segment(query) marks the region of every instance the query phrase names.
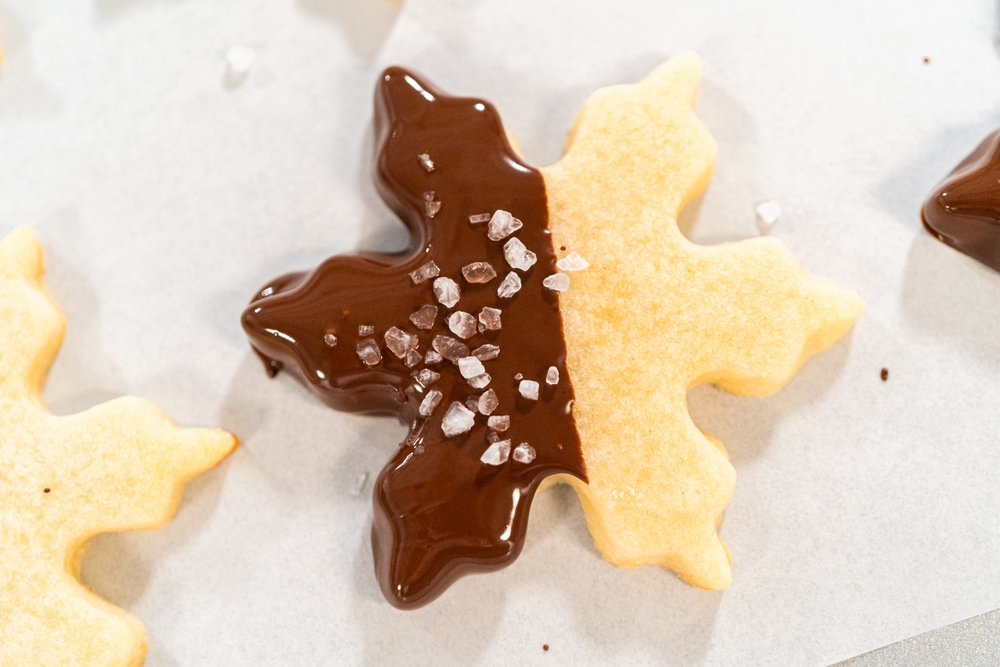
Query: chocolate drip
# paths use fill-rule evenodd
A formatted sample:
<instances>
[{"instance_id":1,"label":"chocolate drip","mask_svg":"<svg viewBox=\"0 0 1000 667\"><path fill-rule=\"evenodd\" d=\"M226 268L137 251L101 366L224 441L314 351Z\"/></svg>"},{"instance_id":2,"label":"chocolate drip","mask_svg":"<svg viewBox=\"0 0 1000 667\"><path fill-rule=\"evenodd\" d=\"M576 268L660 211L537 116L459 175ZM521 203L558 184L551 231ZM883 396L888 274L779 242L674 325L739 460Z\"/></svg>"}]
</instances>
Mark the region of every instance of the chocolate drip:
<instances>
[{"instance_id":1,"label":"chocolate drip","mask_svg":"<svg viewBox=\"0 0 1000 667\"><path fill-rule=\"evenodd\" d=\"M941 182L922 208L921 216L925 227L941 241L995 269L1000 270L1000 129L991 134Z\"/></svg>"},{"instance_id":2,"label":"chocolate drip","mask_svg":"<svg viewBox=\"0 0 1000 667\"><path fill-rule=\"evenodd\" d=\"M399 255L362 254L329 258L311 273L283 276L260 291L243 315L243 325L253 346L273 374L283 369L293 373L335 410L396 414L412 431L377 479L372 537L376 573L385 596L393 605L404 608L427 604L462 574L500 569L514 560L522 548L531 500L540 482L550 474L565 473L587 481L572 411L573 391L565 365L566 352L556 294L542 286L542 279L557 271L547 223L546 197L542 175L513 154L495 108L481 100L446 96L404 68L389 68L383 73L376 91L376 182L381 196L410 229L413 243ZM419 338L419 354L425 355L436 335L451 335L444 318L457 309L476 316L484 306L502 309L502 329L477 333L464 342L472 349L487 343L500 346L499 358L483 362L500 403L493 414L510 416L511 426L499 438L529 443L538 454L529 464L510 459L496 467L479 460L489 446L487 417L478 413L471 431L446 439L441 428L442 418L452 401L463 403L485 391L472 388L451 361L409 367L385 345L385 331L394 326ZM471 224L468 216L505 209L525 223L515 234L538 258L536 265L519 274L524 286L511 299L498 298L497 287L507 271L502 242L489 241L485 224ZM409 274L431 260L461 287L461 300L447 309L434 298L431 280L415 285ZM499 275L487 284L469 284L462 276L463 265L488 261ZM373 338L382 352L380 363L365 366L355 347L362 338ZM409 316L428 303L439 307L432 330L416 329ZM443 401L427 419L420 416L417 407L431 389L443 392ZM517 374L541 384L540 400L532 401L519 396ZM420 387L411 374L427 366L442 375L429 388ZM555 387L544 384L548 367L557 366L561 379ZM374 336L358 336L358 326L374 325Z\"/></svg>"}]
</instances>

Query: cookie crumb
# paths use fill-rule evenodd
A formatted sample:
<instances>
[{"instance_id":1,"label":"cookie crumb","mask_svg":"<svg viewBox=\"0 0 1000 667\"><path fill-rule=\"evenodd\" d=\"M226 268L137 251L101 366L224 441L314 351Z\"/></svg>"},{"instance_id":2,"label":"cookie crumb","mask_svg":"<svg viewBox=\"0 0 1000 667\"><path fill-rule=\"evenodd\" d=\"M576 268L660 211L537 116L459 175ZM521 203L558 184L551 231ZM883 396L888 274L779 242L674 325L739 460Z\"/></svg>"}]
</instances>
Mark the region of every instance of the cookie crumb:
<instances>
[{"instance_id":1,"label":"cookie crumb","mask_svg":"<svg viewBox=\"0 0 1000 667\"><path fill-rule=\"evenodd\" d=\"M51 489L49 488L44 488L42 492L47 494L51 492Z\"/></svg>"},{"instance_id":2,"label":"cookie crumb","mask_svg":"<svg viewBox=\"0 0 1000 667\"><path fill-rule=\"evenodd\" d=\"M930 64L930 58L925 56L924 58L923 56L923 63L926 64Z\"/></svg>"},{"instance_id":3,"label":"cookie crumb","mask_svg":"<svg viewBox=\"0 0 1000 667\"><path fill-rule=\"evenodd\" d=\"M548 650L549 652L549 645L547 644L543 644L543 651L547 652Z\"/></svg>"},{"instance_id":4,"label":"cookie crumb","mask_svg":"<svg viewBox=\"0 0 1000 667\"><path fill-rule=\"evenodd\" d=\"M880 374L881 379L883 382L887 381L889 374L889 372L887 368L882 368Z\"/></svg>"}]
</instances>

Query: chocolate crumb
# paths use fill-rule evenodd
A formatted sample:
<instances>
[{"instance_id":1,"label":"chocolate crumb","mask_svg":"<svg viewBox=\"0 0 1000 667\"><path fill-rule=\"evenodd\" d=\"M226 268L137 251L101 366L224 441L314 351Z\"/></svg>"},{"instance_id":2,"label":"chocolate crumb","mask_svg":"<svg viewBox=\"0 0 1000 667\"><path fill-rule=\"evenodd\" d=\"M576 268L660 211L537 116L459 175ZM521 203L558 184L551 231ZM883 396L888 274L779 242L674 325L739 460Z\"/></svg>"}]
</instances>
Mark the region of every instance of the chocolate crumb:
<instances>
[{"instance_id":1,"label":"chocolate crumb","mask_svg":"<svg viewBox=\"0 0 1000 667\"><path fill-rule=\"evenodd\" d=\"M886 368L882 368L881 371L880 375L881 379L883 382L887 381L889 373L888 369Z\"/></svg>"},{"instance_id":2,"label":"chocolate crumb","mask_svg":"<svg viewBox=\"0 0 1000 667\"><path fill-rule=\"evenodd\" d=\"M47 494L50 493L51 489L49 488L45 488L44 487L43 492Z\"/></svg>"},{"instance_id":3,"label":"chocolate crumb","mask_svg":"<svg viewBox=\"0 0 1000 667\"><path fill-rule=\"evenodd\" d=\"M543 651L546 651L546 653L549 649L549 645L547 644L543 644Z\"/></svg>"},{"instance_id":4,"label":"chocolate crumb","mask_svg":"<svg viewBox=\"0 0 1000 667\"><path fill-rule=\"evenodd\" d=\"M566 250L566 246L560 246L560 251L564 251Z\"/></svg>"},{"instance_id":5,"label":"chocolate crumb","mask_svg":"<svg viewBox=\"0 0 1000 667\"><path fill-rule=\"evenodd\" d=\"M928 57L923 57L923 63L926 64L930 64L930 58Z\"/></svg>"}]
</instances>

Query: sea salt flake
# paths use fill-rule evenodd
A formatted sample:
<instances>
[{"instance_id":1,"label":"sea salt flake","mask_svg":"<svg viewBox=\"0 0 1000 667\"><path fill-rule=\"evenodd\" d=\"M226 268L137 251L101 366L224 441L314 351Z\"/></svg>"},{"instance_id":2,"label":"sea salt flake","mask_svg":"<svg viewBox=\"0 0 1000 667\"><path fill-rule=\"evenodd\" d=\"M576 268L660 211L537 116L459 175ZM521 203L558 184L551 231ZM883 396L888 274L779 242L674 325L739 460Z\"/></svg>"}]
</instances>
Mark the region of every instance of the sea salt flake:
<instances>
[{"instance_id":1,"label":"sea salt flake","mask_svg":"<svg viewBox=\"0 0 1000 667\"><path fill-rule=\"evenodd\" d=\"M494 415L489 417L487 424L489 428L495 431L502 432L506 431L510 425L510 417L507 415Z\"/></svg>"},{"instance_id":2,"label":"sea salt flake","mask_svg":"<svg viewBox=\"0 0 1000 667\"><path fill-rule=\"evenodd\" d=\"M538 382L531 380L521 380L518 387L518 390L522 397L531 400L538 400L540 387Z\"/></svg>"},{"instance_id":3,"label":"sea salt flake","mask_svg":"<svg viewBox=\"0 0 1000 667\"><path fill-rule=\"evenodd\" d=\"M475 413L478 409L478 400L476 396L471 396L466 399L465 406L471 411Z\"/></svg>"},{"instance_id":4,"label":"sea salt flake","mask_svg":"<svg viewBox=\"0 0 1000 667\"><path fill-rule=\"evenodd\" d=\"M482 223L487 222L492 218L491 214L487 213L482 213L480 214L474 214L469 216L469 222L472 224L478 224Z\"/></svg>"},{"instance_id":5,"label":"sea salt flake","mask_svg":"<svg viewBox=\"0 0 1000 667\"><path fill-rule=\"evenodd\" d=\"M527 464L532 462L536 458L536 453L533 447L526 442L522 442L514 449L512 457L516 462Z\"/></svg>"},{"instance_id":6,"label":"sea salt flake","mask_svg":"<svg viewBox=\"0 0 1000 667\"><path fill-rule=\"evenodd\" d=\"M561 273L557 273L546 277L543 281L543 286L554 291L563 292L569 288L570 280L568 275Z\"/></svg>"},{"instance_id":7,"label":"sea salt flake","mask_svg":"<svg viewBox=\"0 0 1000 667\"><path fill-rule=\"evenodd\" d=\"M478 331L479 333L483 333L486 331L486 327L481 321L477 326Z\"/></svg>"},{"instance_id":8,"label":"sea salt flake","mask_svg":"<svg viewBox=\"0 0 1000 667\"><path fill-rule=\"evenodd\" d=\"M418 346L418 338L414 335L409 334L394 326L388 329L384 335L384 338L387 346L394 355L401 359L407 356L409 352L414 351Z\"/></svg>"},{"instance_id":9,"label":"sea salt flake","mask_svg":"<svg viewBox=\"0 0 1000 667\"><path fill-rule=\"evenodd\" d=\"M415 350L411 350L407 355L405 361L406 367L412 368L417 365L422 361L422 356Z\"/></svg>"},{"instance_id":10,"label":"sea salt flake","mask_svg":"<svg viewBox=\"0 0 1000 667\"><path fill-rule=\"evenodd\" d=\"M557 268L563 271L578 271L586 269L589 267L589 262L577 253L578 252L573 251L563 258L557 261L556 264Z\"/></svg>"},{"instance_id":11,"label":"sea salt flake","mask_svg":"<svg viewBox=\"0 0 1000 667\"><path fill-rule=\"evenodd\" d=\"M516 373L514 377L514 379L517 381L521 381L519 380L523 379L523 375L520 373Z\"/></svg>"},{"instance_id":12,"label":"sea salt flake","mask_svg":"<svg viewBox=\"0 0 1000 667\"><path fill-rule=\"evenodd\" d=\"M557 385L559 381L559 372L558 368L554 366L550 366L547 371L545 379L546 384L551 385Z\"/></svg>"},{"instance_id":13,"label":"sea salt flake","mask_svg":"<svg viewBox=\"0 0 1000 667\"><path fill-rule=\"evenodd\" d=\"M477 406L480 413L484 415L490 415L499 406L499 401L496 393L493 389L489 389L479 397Z\"/></svg>"},{"instance_id":14,"label":"sea salt flake","mask_svg":"<svg viewBox=\"0 0 1000 667\"><path fill-rule=\"evenodd\" d=\"M468 339L477 333L475 318L469 313L462 311L454 311L448 319L448 327L453 333L463 339Z\"/></svg>"},{"instance_id":15,"label":"sea salt flake","mask_svg":"<svg viewBox=\"0 0 1000 667\"><path fill-rule=\"evenodd\" d=\"M427 172L433 172L435 167L434 164L428 153L422 153L417 156L420 163Z\"/></svg>"},{"instance_id":16,"label":"sea salt flake","mask_svg":"<svg viewBox=\"0 0 1000 667\"><path fill-rule=\"evenodd\" d=\"M433 365L441 362L443 358L442 355L435 350L428 350L424 357L424 363L428 365Z\"/></svg>"},{"instance_id":17,"label":"sea salt flake","mask_svg":"<svg viewBox=\"0 0 1000 667\"><path fill-rule=\"evenodd\" d=\"M428 330L433 328L437 315L438 307L431 305L425 305L417 311L410 315L409 319L418 329Z\"/></svg>"},{"instance_id":18,"label":"sea salt flake","mask_svg":"<svg viewBox=\"0 0 1000 667\"><path fill-rule=\"evenodd\" d=\"M336 335L328 332L323 336L324 343L330 347L336 347L338 340Z\"/></svg>"},{"instance_id":19,"label":"sea salt flake","mask_svg":"<svg viewBox=\"0 0 1000 667\"><path fill-rule=\"evenodd\" d=\"M433 218L439 213L442 206L442 202L434 200L436 201L424 201L425 209L425 215L429 218Z\"/></svg>"},{"instance_id":20,"label":"sea salt flake","mask_svg":"<svg viewBox=\"0 0 1000 667\"><path fill-rule=\"evenodd\" d=\"M433 289L436 299L443 305L450 308L456 305L460 298L460 290L458 284L452 279L445 277L440 277L435 279L433 285Z\"/></svg>"},{"instance_id":21,"label":"sea salt flake","mask_svg":"<svg viewBox=\"0 0 1000 667\"><path fill-rule=\"evenodd\" d=\"M482 326L480 330L501 330L501 310L496 308L489 307L485 307L479 312L478 319Z\"/></svg>"},{"instance_id":22,"label":"sea salt flake","mask_svg":"<svg viewBox=\"0 0 1000 667\"><path fill-rule=\"evenodd\" d=\"M375 332L375 327L372 325L360 325L358 328L358 336L372 336Z\"/></svg>"},{"instance_id":23,"label":"sea salt flake","mask_svg":"<svg viewBox=\"0 0 1000 667\"><path fill-rule=\"evenodd\" d=\"M535 264L537 260L536 254L528 249L517 237L510 239L504 246L504 255L507 262L512 268L525 271Z\"/></svg>"},{"instance_id":24,"label":"sea salt flake","mask_svg":"<svg viewBox=\"0 0 1000 667\"><path fill-rule=\"evenodd\" d=\"M437 277L440 273L440 269L433 261L429 261L409 274L415 285L416 284L420 284L431 278Z\"/></svg>"},{"instance_id":25,"label":"sea salt flake","mask_svg":"<svg viewBox=\"0 0 1000 667\"><path fill-rule=\"evenodd\" d=\"M374 339L368 338L362 340L357 343L356 351L363 363L369 366L373 366L378 364L382 361L382 356L378 345Z\"/></svg>"},{"instance_id":26,"label":"sea salt flake","mask_svg":"<svg viewBox=\"0 0 1000 667\"><path fill-rule=\"evenodd\" d=\"M496 272L492 266L486 262L475 262L467 265L462 268L462 272L464 277L467 282L477 284L488 283L496 277Z\"/></svg>"},{"instance_id":27,"label":"sea salt flake","mask_svg":"<svg viewBox=\"0 0 1000 667\"><path fill-rule=\"evenodd\" d=\"M484 344L471 352L471 356L483 361L495 359L499 356L500 350L499 346L491 344Z\"/></svg>"},{"instance_id":28,"label":"sea salt flake","mask_svg":"<svg viewBox=\"0 0 1000 667\"><path fill-rule=\"evenodd\" d=\"M449 407L442 419L441 427L446 437L450 437L468 432L474 426L475 420L475 414L459 402L455 400Z\"/></svg>"},{"instance_id":29,"label":"sea salt flake","mask_svg":"<svg viewBox=\"0 0 1000 667\"><path fill-rule=\"evenodd\" d=\"M759 231L761 235L768 235L774 225L781 216L782 210L780 203L772 200L764 202L756 207L756 220Z\"/></svg>"},{"instance_id":30,"label":"sea salt flake","mask_svg":"<svg viewBox=\"0 0 1000 667\"><path fill-rule=\"evenodd\" d=\"M469 348L464 344L450 336L438 335L432 340L432 347L444 358L455 363L460 359L469 356Z\"/></svg>"},{"instance_id":31,"label":"sea salt flake","mask_svg":"<svg viewBox=\"0 0 1000 667\"><path fill-rule=\"evenodd\" d=\"M432 390L423 399L418 409L419 414L424 417L429 417L440 403L443 397L442 391Z\"/></svg>"},{"instance_id":32,"label":"sea salt flake","mask_svg":"<svg viewBox=\"0 0 1000 667\"><path fill-rule=\"evenodd\" d=\"M523 223L518 219L513 217L509 212L501 210L497 210L492 216L489 221L487 233L488 238L493 241L500 241L519 229L523 227Z\"/></svg>"},{"instance_id":33,"label":"sea salt flake","mask_svg":"<svg viewBox=\"0 0 1000 667\"><path fill-rule=\"evenodd\" d=\"M504 463L508 460L510 453L510 440L503 440L491 444L481 457L481 461L487 465L498 466Z\"/></svg>"},{"instance_id":34,"label":"sea salt flake","mask_svg":"<svg viewBox=\"0 0 1000 667\"><path fill-rule=\"evenodd\" d=\"M412 375L420 385L425 388L429 387L440 378L440 374L427 368L425 368L418 371L413 372Z\"/></svg>"},{"instance_id":35,"label":"sea salt flake","mask_svg":"<svg viewBox=\"0 0 1000 667\"><path fill-rule=\"evenodd\" d=\"M467 380L467 383L472 387L476 389L482 389L486 387L490 384L492 378L487 372L474 377Z\"/></svg>"},{"instance_id":36,"label":"sea salt flake","mask_svg":"<svg viewBox=\"0 0 1000 667\"><path fill-rule=\"evenodd\" d=\"M512 296L520 290L522 285L520 278L517 274L513 272L508 273L498 288L497 295L502 298L508 298Z\"/></svg>"},{"instance_id":37,"label":"sea salt flake","mask_svg":"<svg viewBox=\"0 0 1000 667\"><path fill-rule=\"evenodd\" d=\"M485 373L485 368L480 360L473 356L469 356L458 360L458 366L460 373L464 378L469 379L481 375Z\"/></svg>"}]
</instances>

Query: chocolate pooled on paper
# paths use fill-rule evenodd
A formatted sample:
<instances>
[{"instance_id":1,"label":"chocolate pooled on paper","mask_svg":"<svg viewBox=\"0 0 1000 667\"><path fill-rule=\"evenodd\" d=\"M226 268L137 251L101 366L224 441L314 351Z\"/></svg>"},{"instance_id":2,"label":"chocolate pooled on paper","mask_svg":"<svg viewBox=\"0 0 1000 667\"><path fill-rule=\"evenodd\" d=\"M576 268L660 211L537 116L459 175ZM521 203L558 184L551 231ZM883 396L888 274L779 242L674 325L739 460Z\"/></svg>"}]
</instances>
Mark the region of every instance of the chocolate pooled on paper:
<instances>
[{"instance_id":1,"label":"chocolate pooled on paper","mask_svg":"<svg viewBox=\"0 0 1000 667\"><path fill-rule=\"evenodd\" d=\"M1000 271L1000 130L992 133L939 184L922 208L921 215L925 227L942 242L995 269Z\"/></svg>"},{"instance_id":2,"label":"chocolate pooled on paper","mask_svg":"<svg viewBox=\"0 0 1000 667\"><path fill-rule=\"evenodd\" d=\"M381 196L412 232L410 248L399 254L361 253L327 259L316 270L281 276L259 291L243 315L243 327L271 374L290 371L332 408L352 412L394 414L412 430L376 480L372 537L376 573L385 597L396 606L409 609L430 602L462 574L496 570L514 561L523 545L531 499L542 479L557 473L587 479L572 411L574 394L565 365L566 352L556 292L542 283L558 270L549 232L545 187L540 172L522 162L511 149L495 108L483 100L446 96L412 72L394 66L383 73L376 91L376 183Z\"/></svg>"}]
</instances>

